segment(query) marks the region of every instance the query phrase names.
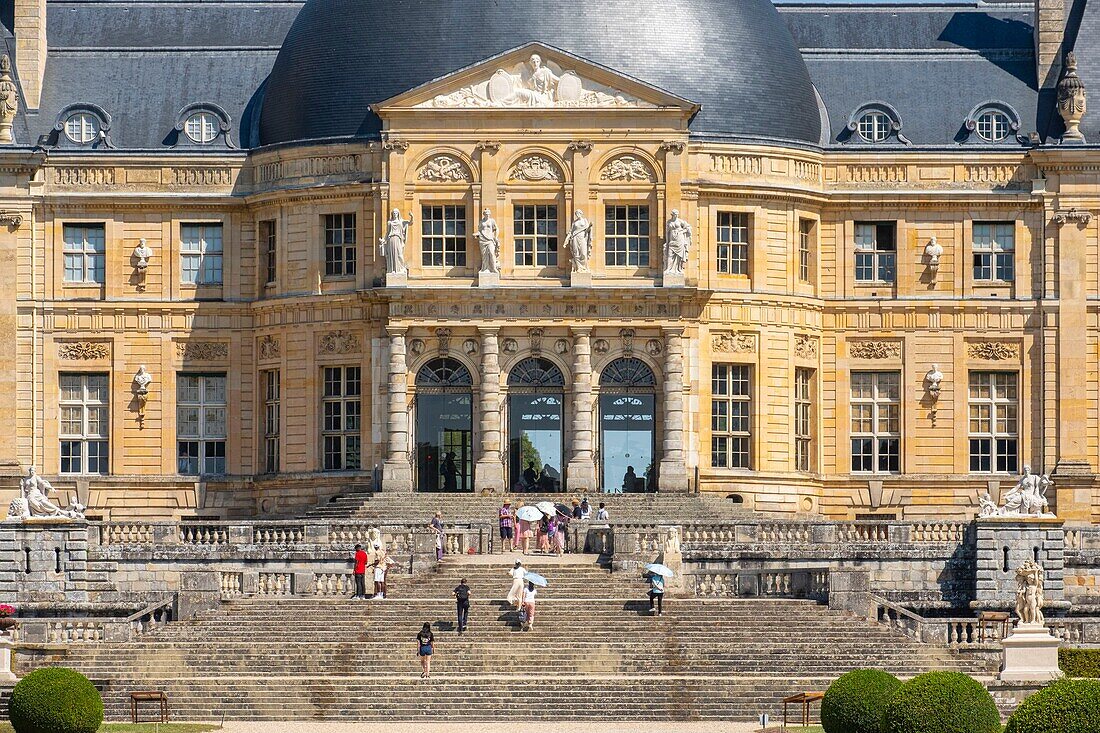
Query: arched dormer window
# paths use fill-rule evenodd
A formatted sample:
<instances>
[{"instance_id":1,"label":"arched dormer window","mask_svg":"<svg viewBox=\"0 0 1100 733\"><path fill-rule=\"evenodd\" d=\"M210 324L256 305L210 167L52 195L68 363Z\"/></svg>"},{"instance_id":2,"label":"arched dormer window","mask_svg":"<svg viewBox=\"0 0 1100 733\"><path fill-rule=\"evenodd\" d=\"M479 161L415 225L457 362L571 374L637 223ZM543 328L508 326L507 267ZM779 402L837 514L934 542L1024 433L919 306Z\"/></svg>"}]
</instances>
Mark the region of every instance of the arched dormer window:
<instances>
[{"instance_id":1,"label":"arched dormer window","mask_svg":"<svg viewBox=\"0 0 1100 733\"><path fill-rule=\"evenodd\" d=\"M80 103L67 106L60 111L51 134L49 142L52 146L78 148L109 148L113 147L110 141L111 117L102 107L89 103Z\"/></svg>"},{"instance_id":2,"label":"arched dormer window","mask_svg":"<svg viewBox=\"0 0 1100 733\"><path fill-rule=\"evenodd\" d=\"M1020 116L1010 105L997 101L987 101L973 108L964 120L962 127L957 138L957 142L974 142L988 144L1017 144L1026 142L1026 137L1020 135Z\"/></svg>"},{"instance_id":3,"label":"arched dormer window","mask_svg":"<svg viewBox=\"0 0 1100 733\"><path fill-rule=\"evenodd\" d=\"M848 122L840 137L840 142L847 142L872 145L886 144L893 138L905 145L912 144L902 133L902 122L900 116L894 107L884 102L872 102L860 106L849 118Z\"/></svg>"},{"instance_id":4,"label":"arched dormer window","mask_svg":"<svg viewBox=\"0 0 1100 733\"><path fill-rule=\"evenodd\" d=\"M231 138L231 118L223 108L213 103L201 102L186 106L179 111L169 144L174 147L181 146L206 146L223 145L228 148L235 148Z\"/></svg>"}]
</instances>

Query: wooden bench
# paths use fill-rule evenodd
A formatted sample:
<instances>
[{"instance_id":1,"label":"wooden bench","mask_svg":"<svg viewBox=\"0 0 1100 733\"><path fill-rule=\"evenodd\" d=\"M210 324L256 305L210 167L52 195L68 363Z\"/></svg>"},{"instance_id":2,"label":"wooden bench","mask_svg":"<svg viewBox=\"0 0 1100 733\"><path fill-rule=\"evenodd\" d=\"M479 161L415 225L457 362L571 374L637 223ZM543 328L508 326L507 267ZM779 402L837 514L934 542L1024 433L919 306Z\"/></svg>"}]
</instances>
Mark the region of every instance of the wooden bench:
<instances>
[{"instance_id":1,"label":"wooden bench","mask_svg":"<svg viewBox=\"0 0 1100 733\"><path fill-rule=\"evenodd\" d=\"M159 702L159 721L143 721L146 722L153 722L168 723L168 699L166 693L162 691L137 691L130 694L131 706L131 716L133 724L139 723L138 715L140 702Z\"/></svg>"},{"instance_id":2,"label":"wooden bench","mask_svg":"<svg viewBox=\"0 0 1100 733\"><path fill-rule=\"evenodd\" d=\"M793 703L802 705L802 726L807 726L811 724L810 708L813 702L820 702L823 698L825 693L818 691L807 691L783 699L783 725L785 729L788 722L788 705Z\"/></svg>"},{"instance_id":3,"label":"wooden bench","mask_svg":"<svg viewBox=\"0 0 1100 733\"><path fill-rule=\"evenodd\" d=\"M1007 637L1009 634L1011 623L1011 616L1009 612L989 611L981 611L978 617L978 639L979 643L985 641L988 630L991 640L998 640ZM1000 636L996 636L996 629L1000 625Z\"/></svg>"}]
</instances>

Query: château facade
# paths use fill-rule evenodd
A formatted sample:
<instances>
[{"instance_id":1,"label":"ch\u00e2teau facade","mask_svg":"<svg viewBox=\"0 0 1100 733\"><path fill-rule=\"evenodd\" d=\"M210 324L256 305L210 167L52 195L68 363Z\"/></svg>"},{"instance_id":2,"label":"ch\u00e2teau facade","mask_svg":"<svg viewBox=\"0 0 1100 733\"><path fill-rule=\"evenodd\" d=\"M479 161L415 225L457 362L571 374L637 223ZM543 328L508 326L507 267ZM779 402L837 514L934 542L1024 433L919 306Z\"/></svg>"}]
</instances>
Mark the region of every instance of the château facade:
<instances>
[{"instance_id":1,"label":"ch\u00e2teau facade","mask_svg":"<svg viewBox=\"0 0 1100 733\"><path fill-rule=\"evenodd\" d=\"M163 5L111 2L81 23L61 2L17 0L0 89L17 108L0 119L0 219L0 457L11 477L31 466L101 518L293 515L346 491L715 492L756 511L843 519L973 517L981 495L1007 490L1026 465L1052 476L1051 504L1072 524L1100 520L1100 151L1100 114L1086 109L1086 88L1100 84L1100 50L1085 32L1100 23L1100 8L1069 0L900 8L773 5L766 0L592 5L630 31L612 44L561 4L498 3L454 18L440 1L419 3L423 16L374 0ZM673 212L690 227L682 270L668 253ZM122 12L133 12L149 33L119 27Z\"/></svg>"}]
</instances>

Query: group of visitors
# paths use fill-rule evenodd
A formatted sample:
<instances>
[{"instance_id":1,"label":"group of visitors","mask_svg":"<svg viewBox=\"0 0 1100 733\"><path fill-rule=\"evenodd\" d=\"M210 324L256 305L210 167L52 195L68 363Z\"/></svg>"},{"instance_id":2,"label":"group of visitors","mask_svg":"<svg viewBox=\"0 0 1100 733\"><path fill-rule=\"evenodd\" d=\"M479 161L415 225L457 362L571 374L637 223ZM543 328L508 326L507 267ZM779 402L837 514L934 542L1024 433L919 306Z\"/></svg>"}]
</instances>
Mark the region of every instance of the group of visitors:
<instances>
[{"instance_id":1,"label":"group of visitors","mask_svg":"<svg viewBox=\"0 0 1100 733\"><path fill-rule=\"evenodd\" d=\"M353 573L355 588L353 599L385 599L387 590L386 580L389 568L395 563L378 541L372 545L372 553L368 554L361 544L356 544L353 561ZM374 593L368 597L366 589L366 574L368 566L372 568L373 584Z\"/></svg>"},{"instance_id":2,"label":"group of visitors","mask_svg":"<svg viewBox=\"0 0 1100 733\"><path fill-rule=\"evenodd\" d=\"M592 519L592 510L587 497L580 500L573 499L571 511L561 508L565 505L556 505L553 515L543 514L541 519L529 520L521 518L517 513L525 505L521 500L514 509L510 500L505 500L498 512L499 532L504 552L512 552L519 548L526 555L531 553L532 541L537 553L563 555L566 551L566 541L569 524L572 520L586 521ZM609 522L610 516L605 504L601 502L595 516L596 521Z\"/></svg>"}]
</instances>

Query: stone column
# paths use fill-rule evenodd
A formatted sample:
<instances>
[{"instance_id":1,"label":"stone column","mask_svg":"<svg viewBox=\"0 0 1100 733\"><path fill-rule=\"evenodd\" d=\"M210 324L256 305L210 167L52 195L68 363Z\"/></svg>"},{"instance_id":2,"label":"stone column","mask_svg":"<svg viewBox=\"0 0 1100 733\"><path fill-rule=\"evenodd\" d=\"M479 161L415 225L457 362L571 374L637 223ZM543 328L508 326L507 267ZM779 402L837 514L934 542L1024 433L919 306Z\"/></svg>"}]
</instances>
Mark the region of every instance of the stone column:
<instances>
[{"instance_id":1,"label":"stone column","mask_svg":"<svg viewBox=\"0 0 1100 733\"><path fill-rule=\"evenodd\" d=\"M479 425L480 439L478 456L475 468L475 491L480 492L487 489L495 493L504 492L506 488L503 459L500 413L500 375L498 333L497 329L479 329L482 353L481 368L481 382L479 410Z\"/></svg>"},{"instance_id":2,"label":"stone column","mask_svg":"<svg viewBox=\"0 0 1100 733\"><path fill-rule=\"evenodd\" d=\"M389 340L387 447L383 469L382 488L383 492L402 493L411 493L413 488L411 467L408 454L408 431L407 374L405 334L403 329L388 330Z\"/></svg>"},{"instance_id":3,"label":"stone column","mask_svg":"<svg viewBox=\"0 0 1100 733\"><path fill-rule=\"evenodd\" d=\"M665 334L665 361L663 434L662 449L659 471L659 490L663 492L688 492L689 485L684 446L683 343L683 329L666 329Z\"/></svg>"},{"instance_id":4,"label":"stone column","mask_svg":"<svg viewBox=\"0 0 1100 733\"><path fill-rule=\"evenodd\" d=\"M597 486L596 468L594 462L592 415L593 401L590 329L573 329L574 336L572 378L572 415L570 448L566 479L567 490L571 492L587 493L594 492Z\"/></svg>"}]
</instances>

